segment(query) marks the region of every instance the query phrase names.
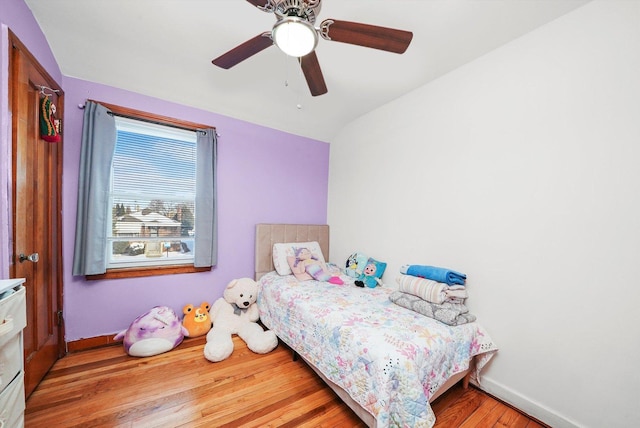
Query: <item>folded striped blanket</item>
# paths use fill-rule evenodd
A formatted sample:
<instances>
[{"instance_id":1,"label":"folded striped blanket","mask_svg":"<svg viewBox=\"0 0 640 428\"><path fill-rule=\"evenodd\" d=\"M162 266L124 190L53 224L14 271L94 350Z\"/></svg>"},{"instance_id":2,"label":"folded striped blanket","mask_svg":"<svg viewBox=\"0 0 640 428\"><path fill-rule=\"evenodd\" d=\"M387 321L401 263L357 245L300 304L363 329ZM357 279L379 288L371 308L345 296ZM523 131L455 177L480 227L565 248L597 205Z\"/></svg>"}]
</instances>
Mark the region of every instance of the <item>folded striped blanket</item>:
<instances>
[{"instance_id":1,"label":"folded striped blanket","mask_svg":"<svg viewBox=\"0 0 640 428\"><path fill-rule=\"evenodd\" d=\"M439 267L420 265L403 265L400 269L400 273L433 280L451 285L457 284L464 285L466 279L466 275L449 269Z\"/></svg>"},{"instance_id":2,"label":"folded striped blanket","mask_svg":"<svg viewBox=\"0 0 640 428\"><path fill-rule=\"evenodd\" d=\"M398 290L402 292L411 294L419 297L429 302L440 304L453 300L462 303L462 301L468 297L465 287L460 285L450 286L444 283L439 282L414 276L400 274L395 280L399 286Z\"/></svg>"},{"instance_id":3,"label":"folded striped blanket","mask_svg":"<svg viewBox=\"0 0 640 428\"><path fill-rule=\"evenodd\" d=\"M446 297L447 295L447 300L451 300L455 299L462 300L466 299L468 296L465 286L459 285L451 285L453 286L448 286L446 290L445 291Z\"/></svg>"},{"instance_id":4,"label":"folded striped blanket","mask_svg":"<svg viewBox=\"0 0 640 428\"><path fill-rule=\"evenodd\" d=\"M451 326L459 325L475 321L477 317L469 313L468 308L463 304L446 302L442 304L438 304L429 302L411 294L400 292L402 291L394 291L390 294L389 298L393 303L444 323Z\"/></svg>"}]
</instances>

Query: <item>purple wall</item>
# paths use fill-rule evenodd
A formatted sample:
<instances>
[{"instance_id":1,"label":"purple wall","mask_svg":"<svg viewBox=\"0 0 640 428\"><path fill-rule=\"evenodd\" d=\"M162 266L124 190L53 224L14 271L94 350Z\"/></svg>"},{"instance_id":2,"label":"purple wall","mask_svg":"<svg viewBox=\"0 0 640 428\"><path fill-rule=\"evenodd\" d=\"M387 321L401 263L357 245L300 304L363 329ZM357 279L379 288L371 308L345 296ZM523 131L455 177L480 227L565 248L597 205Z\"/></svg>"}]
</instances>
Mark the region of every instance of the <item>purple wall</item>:
<instances>
[{"instance_id":1,"label":"purple wall","mask_svg":"<svg viewBox=\"0 0 640 428\"><path fill-rule=\"evenodd\" d=\"M44 67L54 80L61 82L61 73L47 42L31 12L23 0L0 0L0 160L0 278L6 278L9 274L9 263L11 256L11 237L10 228L11 220L10 216L11 210L10 201L11 195L9 191L11 187L11 120L9 112L8 87L8 62L10 51L8 40L8 33L10 29L30 51Z\"/></svg>"},{"instance_id":2,"label":"purple wall","mask_svg":"<svg viewBox=\"0 0 640 428\"><path fill-rule=\"evenodd\" d=\"M231 279L254 274L254 225L261 222L326 223L329 149L327 143L296 136L231 118L106 86L63 76L46 40L26 4L21 0L1 0L0 21L3 27L0 54L0 101L4 100L0 120L0 183L10 184L10 122L8 112L8 65L7 27L14 33L65 91L63 188L64 314L67 341L112 334L128 327L135 317L156 305L167 305L180 313L186 303L200 304L204 299L211 303L222 295L222 290ZM73 252L80 145L83 111L78 108L87 98L190 121L215 126L220 134L218 155L219 249L218 266L210 272L131 279L88 281L71 275ZM8 230L11 219L7 217L8 193L3 191L0 195L0 204L6 215L0 215L1 255L7 255L10 247ZM7 257L0 261L0 278L8 274Z\"/></svg>"},{"instance_id":3,"label":"purple wall","mask_svg":"<svg viewBox=\"0 0 640 428\"><path fill-rule=\"evenodd\" d=\"M198 304L205 300L211 303L221 296L223 289L231 279L253 275L255 224L263 222L326 223L329 144L289 134L204 111L89 82L65 77L63 81L65 96L63 194L64 272L65 289L64 302L67 341L113 333L126 328L133 319L155 305L167 305L180 313L186 303ZM218 142L218 185L219 251L218 266L210 272L131 279L91 281L71 276L73 253L80 145L83 111L78 107L86 98L199 123L215 126L220 136Z\"/></svg>"}]
</instances>

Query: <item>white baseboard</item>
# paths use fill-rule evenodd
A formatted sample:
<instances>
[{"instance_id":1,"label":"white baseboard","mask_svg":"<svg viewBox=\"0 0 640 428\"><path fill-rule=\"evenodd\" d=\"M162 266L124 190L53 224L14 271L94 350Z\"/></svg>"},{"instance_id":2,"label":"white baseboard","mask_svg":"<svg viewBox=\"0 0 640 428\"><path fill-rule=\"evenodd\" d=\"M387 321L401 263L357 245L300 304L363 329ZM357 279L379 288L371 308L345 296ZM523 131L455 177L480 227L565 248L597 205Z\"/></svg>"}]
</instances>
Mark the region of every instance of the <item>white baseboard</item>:
<instances>
[{"instance_id":1,"label":"white baseboard","mask_svg":"<svg viewBox=\"0 0 640 428\"><path fill-rule=\"evenodd\" d=\"M554 428L580 428L580 425L566 418L555 411L536 402L500 383L495 381L488 377L483 376L481 380L482 384L478 388L498 398L520 410L530 416Z\"/></svg>"}]
</instances>

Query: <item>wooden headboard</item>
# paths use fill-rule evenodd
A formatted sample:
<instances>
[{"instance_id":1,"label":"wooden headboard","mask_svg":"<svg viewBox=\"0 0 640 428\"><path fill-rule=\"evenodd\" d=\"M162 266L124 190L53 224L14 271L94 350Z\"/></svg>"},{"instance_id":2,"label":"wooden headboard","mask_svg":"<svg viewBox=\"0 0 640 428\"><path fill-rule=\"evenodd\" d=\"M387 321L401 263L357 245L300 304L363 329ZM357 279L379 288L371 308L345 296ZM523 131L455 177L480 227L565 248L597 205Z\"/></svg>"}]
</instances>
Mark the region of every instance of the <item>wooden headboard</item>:
<instances>
[{"instance_id":1,"label":"wooden headboard","mask_svg":"<svg viewBox=\"0 0 640 428\"><path fill-rule=\"evenodd\" d=\"M329 225L283 224L256 224L255 251L255 281L259 280L262 276L274 270L273 257L272 249L275 243L318 241L326 261L329 260Z\"/></svg>"}]
</instances>

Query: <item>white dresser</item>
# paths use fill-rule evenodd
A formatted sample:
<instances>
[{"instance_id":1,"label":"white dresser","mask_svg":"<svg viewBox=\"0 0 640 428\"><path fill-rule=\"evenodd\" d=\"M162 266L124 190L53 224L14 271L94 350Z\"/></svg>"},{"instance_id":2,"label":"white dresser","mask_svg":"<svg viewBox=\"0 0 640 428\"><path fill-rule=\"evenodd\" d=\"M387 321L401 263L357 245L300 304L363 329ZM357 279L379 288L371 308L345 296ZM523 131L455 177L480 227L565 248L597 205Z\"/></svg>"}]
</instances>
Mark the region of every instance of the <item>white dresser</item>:
<instances>
[{"instance_id":1,"label":"white dresser","mask_svg":"<svg viewBox=\"0 0 640 428\"><path fill-rule=\"evenodd\" d=\"M23 339L22 332L26 325L26 308L24 279L0 280L0 428L24 427L25 394L24 389L24 370Z\"/></svg>"}]
</instances>

